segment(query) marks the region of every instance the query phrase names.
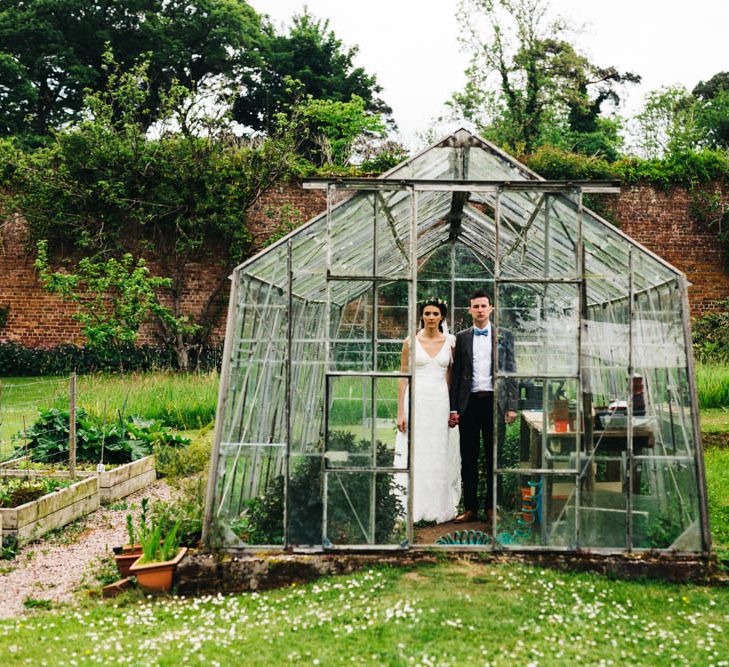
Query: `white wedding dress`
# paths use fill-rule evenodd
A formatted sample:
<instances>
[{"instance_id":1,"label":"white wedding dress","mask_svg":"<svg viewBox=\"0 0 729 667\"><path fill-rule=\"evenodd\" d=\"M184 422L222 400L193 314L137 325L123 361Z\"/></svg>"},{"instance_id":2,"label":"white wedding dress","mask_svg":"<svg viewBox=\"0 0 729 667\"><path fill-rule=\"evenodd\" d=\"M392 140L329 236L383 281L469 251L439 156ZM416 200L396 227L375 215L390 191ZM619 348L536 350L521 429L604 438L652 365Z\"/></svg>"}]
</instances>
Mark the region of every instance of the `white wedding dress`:
<instances>
[{"instance_id":1,"label":"white wedding dress","mask_svg":"<svg viewBox=\"0 0 729 667\"><path fill-rule=\"evenodd\" d=\"M434 357L430 357L416 337L415 362L415 387L413 457L411 464L413 484L411 492L413 497L413 522L424 520L442 523L454 519L461 492L460 458L458 430L448 428L450 405L446 373L451 360L455 337L448 335L440 350ZM407 433L397 432L395 465L404 467L407 460ZM407 488L406 476L402 475L398 482ZM408 415L408 392L405 394L405 414Z\"/></svg>"}]
</instances>

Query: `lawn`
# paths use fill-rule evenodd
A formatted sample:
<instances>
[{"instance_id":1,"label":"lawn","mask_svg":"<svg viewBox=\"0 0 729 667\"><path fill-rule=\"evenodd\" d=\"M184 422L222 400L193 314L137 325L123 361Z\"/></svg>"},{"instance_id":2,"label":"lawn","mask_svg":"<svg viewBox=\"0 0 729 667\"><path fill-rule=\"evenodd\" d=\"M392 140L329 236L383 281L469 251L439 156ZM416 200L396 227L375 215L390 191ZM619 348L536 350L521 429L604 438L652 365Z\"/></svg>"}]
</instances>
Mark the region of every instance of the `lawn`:
<instances>
[{"instance_id":1,"label":"lawn","mask_svg":"<svg viewBox=\"0 0 729 667\"><path fill-rule=\"evenodd\" d=\"M171 665L369 664L374 665L549 664L722 665L729 654L729 589L617 581L594 575L555 572L527 566L454 561L412 570L382 569L261 594L149 599L131 595L123 604L87 604L87 608L41 612L32 617L0 622L0 649L4 665L156 664Z\"/></svg>"}]
</instances>

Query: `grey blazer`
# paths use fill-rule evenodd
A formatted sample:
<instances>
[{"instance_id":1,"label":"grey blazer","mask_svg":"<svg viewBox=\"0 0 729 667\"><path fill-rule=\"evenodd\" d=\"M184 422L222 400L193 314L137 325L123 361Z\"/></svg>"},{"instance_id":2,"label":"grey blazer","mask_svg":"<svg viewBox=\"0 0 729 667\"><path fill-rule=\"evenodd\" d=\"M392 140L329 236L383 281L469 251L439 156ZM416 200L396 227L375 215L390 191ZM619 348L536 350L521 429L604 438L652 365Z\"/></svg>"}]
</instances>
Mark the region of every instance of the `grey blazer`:
<instances>
[{"instance_id":1,"label":"grey blazer","mask_svg":"<svg viewBox=\"0 0 729 667\"><path fill-rule=\"evenodd\" d=\"M467 408L470 395L473 372L473 341L474 337L473 326L456 334L456 343L451 377L450 396L450 402L451 410L463 414ZM508 330L501 329L499 333L497 361L499 370L507 372L516 372L516 365L514 349L514 335ZM504 412L517 409L518 400L517 391L517 383L511 379L506 379L500 383L498 395L498 407L500 412ZM492 363L492 379L494 370Z\"/></svg>"}]
</instances>

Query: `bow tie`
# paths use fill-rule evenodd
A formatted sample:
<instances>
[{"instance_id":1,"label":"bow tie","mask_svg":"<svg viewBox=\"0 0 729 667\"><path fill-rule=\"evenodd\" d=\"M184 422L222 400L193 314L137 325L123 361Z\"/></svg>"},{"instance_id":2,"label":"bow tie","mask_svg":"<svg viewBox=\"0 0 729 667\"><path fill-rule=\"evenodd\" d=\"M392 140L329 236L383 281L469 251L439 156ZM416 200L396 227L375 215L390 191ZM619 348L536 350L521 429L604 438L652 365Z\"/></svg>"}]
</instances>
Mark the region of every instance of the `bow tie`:
<instances>
[{"instance_id":1,"label":"bow tie","mask_svg":"<svg viewBox=\"0 0 729 667\"><path fill-rule=\"evenodd\" d=\"M474 327L474 335L479 336L488 336L490 330L486 329L481 329Z\"/></svg>"}]
</instances>

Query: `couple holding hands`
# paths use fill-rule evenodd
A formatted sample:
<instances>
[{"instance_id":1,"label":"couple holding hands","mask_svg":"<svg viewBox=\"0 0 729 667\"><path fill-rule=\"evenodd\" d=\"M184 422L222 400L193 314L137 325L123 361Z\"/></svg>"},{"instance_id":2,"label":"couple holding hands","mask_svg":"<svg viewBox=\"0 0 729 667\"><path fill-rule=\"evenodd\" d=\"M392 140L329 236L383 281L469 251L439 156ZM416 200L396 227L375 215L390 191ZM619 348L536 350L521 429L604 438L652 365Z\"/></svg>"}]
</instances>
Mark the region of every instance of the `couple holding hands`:
<instances>
[{"instance_id":1,"label":"couple holding hands","mask_svg":"<svg viewBox=\"0 0 729 667\"><path fill-rule=\"evenodd\" d=\"M421 327L415 337L415 393L412 473L413 522L426 521L466 523L477 520L479 511L477 495L481 446L483 441L487 489L485 504L486 516L490 522L493 503L493 448L492 444L494 387L493 349L494 337L490 319L493 308L489 295L479 290L470 297L468 310L474 325L452 337L448 332L446 321L447 302L431 297L421 304ZM396 464L402 465L407 458L408 381L402 379L399 384L396 453ZM517 397L514 382L503 382L497 398L501 434L504 428L503 421L510 423L516 419ZM513 336L502 330L497 343L497 360L500 370L510 373L516 371ZM408 373L410 356L410 339L403 343L401 370ZM462 483L464 512L456 517ZM455 443L456 425L459 443Z\"/></svg>"}]
</instances>

